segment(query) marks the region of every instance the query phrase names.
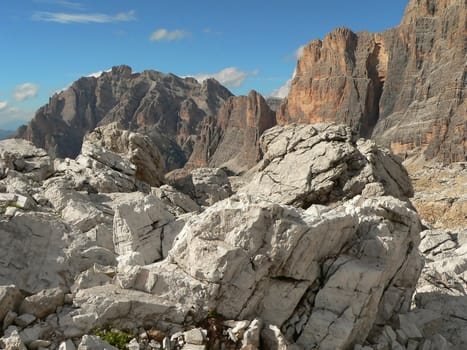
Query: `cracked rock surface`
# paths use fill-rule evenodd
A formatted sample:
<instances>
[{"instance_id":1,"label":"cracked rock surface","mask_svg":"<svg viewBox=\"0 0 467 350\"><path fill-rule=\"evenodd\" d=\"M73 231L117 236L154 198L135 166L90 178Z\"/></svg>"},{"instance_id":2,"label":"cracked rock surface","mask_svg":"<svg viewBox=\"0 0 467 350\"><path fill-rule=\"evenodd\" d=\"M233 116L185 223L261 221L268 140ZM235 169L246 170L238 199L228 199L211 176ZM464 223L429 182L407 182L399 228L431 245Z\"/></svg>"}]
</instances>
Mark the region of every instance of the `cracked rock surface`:
<instances>
[{"instance_id":1,"label":"cracked rock surface","mask_svg":"<svg viewBox=\"0 0 467 350\"><path fill-rule=\"evenodd\" d=\"M0 220L0 234L8 243L0 246L0 305L3 327L3 346L82 348L107 347L91 333L97 328L130 329L135 336L131 347L185 349L223 346L227 349L270 347L284 349L351 349L391 333L384 325L399 331L393 320L408 310L423 263L419 250L421 224L417 214L407 199L412 190L407 174L396 157L370 142L356 140L347 126L322 125L277 127L266 132L260 142L265 159L236 182L235 195L225 173L219 169L198 169L189 174L172 177L174 185L184 189L185 194L170 186L154 187L138 178L135 160L113 142L138 139L138 135L127 137L111 125L85 138L82 154L75 160L51 160L43 152L20 140L2 141L0 147L15 149L15 162L10 155L2 160L5 170L0 185L3 203ZM22 146L25 153L39 157L39 165L19 168ZM431 252L442 249L445 239L441 237L421 246ZM50 167L46 179L36 173L43 161ZM103 136L110 128L110 141Z\"/></svg>"}]
</instances>

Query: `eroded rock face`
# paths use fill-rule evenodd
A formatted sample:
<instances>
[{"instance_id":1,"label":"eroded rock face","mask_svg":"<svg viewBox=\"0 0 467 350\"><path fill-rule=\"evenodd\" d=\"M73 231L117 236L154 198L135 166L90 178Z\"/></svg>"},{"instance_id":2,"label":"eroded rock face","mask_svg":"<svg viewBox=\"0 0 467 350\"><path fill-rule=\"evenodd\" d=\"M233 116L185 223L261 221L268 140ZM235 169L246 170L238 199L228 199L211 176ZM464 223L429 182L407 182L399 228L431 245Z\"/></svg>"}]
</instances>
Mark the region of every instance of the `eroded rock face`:
<instances>
[{"instance_id":1,"label":"eroded rock face","mask_svg":"<svg viewBox=\"0 0 467 350\"><path fill-rule=\"evenodd\" d=\"M141 134L123 130L116 122L102 127L98 127L91 133L85 136L81 152L82 155L90 157L118 170L134 175L137 180L143 181L152 186L159 186L163 184L163 177L165 170L165 164L162 156L155 145L150 138ZM115 154L120 155L123 159L118 159ZM128 160L129 164L123 160Z\"/></svg>"},{"instance_id":2,"label":"eroded rock face","mask_svg":"<svg viewBox=\"0 0 467 350\"><path fill-rule=\"evenodd\" d=\"M445 162L463 161L467 158L466 137L467 127L465 93L465 58L466 50L464 37L467 9L463 0L436 1L426 1L410 0L400 26L382 33L352 32L346 28L338 28L326 36L323 41L315 40L306 45L297 66L289 95L278 110L278 122L283 124L294 122L311 123L335 121L349 125L362 136L370 137L383 144L391 147L394 152L403 154L415 149L423 149L427 158L435 157Z\"/></svg>"},{"instance_id":3,"label":"eroded rock face","mask_svg":"<svg viewBox=\"0 0 467 350\"><path fill-rule=\"evenodd\" d=\"M269 107L265 99L257 92L251 91L248 96L231 97L225 103L214 118L207 119L198 138L191 156L186 166L187 168L206 167L224 167L235 173L246 171L258 162L261 156L259 145L259 138L264 131L276 124L275 114Z\"/></svg>"},{"instance_id":4,"label":"eroded rock face","mask_svg":"<svg viewBox=\"0 0 467 350\"><path fill-rule=\"evenodd\" d=\"M200 122L207 116L215 115L223 101L232 95L229 91L214 80L210 79L200 84L193 78L183 79L171 74L165 74L150 70L134 74L129 66L117 66L97 77L84 77L73 83L71 87L53 96L47 105L39 109L31 122L18 130L18 136L31 141L37 146L45 149L49 154L59 157L75 157L79 154L84 135L98 126L118 122L127 130L138 131L149 136L158 146L169 170L183 166L192 150L194 135L198 135Z\"/></svg>"},{"instance_id":5,"label":"eroded rock face","mask_svg":"<svg viewBox=\"0 0 467 350\"><path fill-rule=\"evenodd\" d=\"M396 158L370 141L357 141L348 126L318 125L279 126L263 134L261 146L265 159L240 181L247 183L233 196L228 176L220 169L198 169L178 179L198 203L168 186L153 188L135 178L136 168L125 151L98 135L87 137L84 153L75 160L55 160L53 173L44 181L28 176L28 169L8 170L0 183L5 198L20 194L35 204L8 215L0 210L0 233L12 244L0 246L0 284L13 284L26 294L12 304L7 299L3 308L9 329L2 338L3 343L16 342L15 331L27 346L72 339L76 342L95 328L109 326L141 332L153 327L169 335L196 327L212 310L232 320L222 339L235 345L273 344L286 349L350 349L356 344L364 344L370 334L408 310L422 262L418 249L421 226L417 214L406 199L412 190L407 175ZM201 330L174 335L174 341L184 340L183 347L207 345ZM272 193L261 181L273 175L279 190ZM169 336L158 342L171 342Z\"/></svg>"},{"instance_id":6,"label":"eroded rock face","mask_svg":"<svg viewBox=\"0 0 467 350\"><path fill-rule=\"evenodd\" d=\"M357 140L349 127L339 125L317 124L315 125L300 125L278 126L268 130L261 138L261 147L264 154L263 160L251 171L252 180L238 191L266 196L276 202L298 206L306 208L312 204L328 204L351 198L363 192L376 191L375 194L389 194L402 199L411 197L413 192L407 172L396 158L389 151L379 148L371 141Z\"/></svg>"}]
</instances>

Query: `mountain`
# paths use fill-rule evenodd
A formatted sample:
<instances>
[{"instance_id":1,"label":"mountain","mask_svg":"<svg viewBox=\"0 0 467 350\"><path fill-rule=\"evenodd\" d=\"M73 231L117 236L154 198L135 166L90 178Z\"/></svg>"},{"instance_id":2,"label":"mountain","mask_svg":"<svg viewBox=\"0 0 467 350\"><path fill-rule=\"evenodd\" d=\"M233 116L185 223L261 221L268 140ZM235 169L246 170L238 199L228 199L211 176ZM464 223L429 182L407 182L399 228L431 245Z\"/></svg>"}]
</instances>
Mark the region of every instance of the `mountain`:
<instances>
[{"instance_id":1,"label":"mountain","mask_svg":"<svg viewBox=\"0 0 467 350\"><path fill-rule=\"evenodd\" d=\"M275 112L270 109L265 99L255 91L251 91L248 96L230 97L221 107L217 115L213 118L206 118L201 133L195 144L193 152L186 166L190 168L201 167L224 167L235 173L247 170L256 164L260 159L259 139L263 132L276 124Z\"/></svg>"},{"instance_id":2,"label":"mountain","mask_svg":"<svg viewBox=\"0 0 467 350\"><path fill-rule=\"evenodd\" d=\"M426 158L436 158L444 163L467 160L467 106L465 100L465 89L467 81L466 64L467 45L465 39L467 16L465 0L410 0L400 26L380 33L354 32L346 28L337 28L322 40L314 40L305 46L302 56L298 62L289 95L280 106L277 118L279 124L331 121L348 124L363 137L370 137L402 154L423 151Z\"/></svg>"},{"instance_id":3,"label":"mountain","mask_svg":"<svg viewBox=\"0 0 467 350\"><path fill-rule=\"evenodd\" d=\"M15 132L10 130L0 130L0 140L6 139L14 136Z\"/></svg>"},{"instance_id":4,"label":"mountain","mask_svg":"<svg viewBox=\"0 0 467 350\"><path fill-rule=\"evenodd\" d=\"M68 88L50 98L49 103L38 110L30 123L18 129L18 137L31 141L37 146L46 149L50 155L61 157L76 157L80 151L84 135L96 127L116 122L128 130L141 132L149 136L159 148L164 157L168 169L178 168L184 165L192 150L195 135L199 134L200 123L206 117L215 115L224 101L233 94L212 78L200 84L194 78L181 78L171 74L165 74L151 70L135 73L127 66L117 66L97 77L82 77Z\"/></svg>"}]
</instances>

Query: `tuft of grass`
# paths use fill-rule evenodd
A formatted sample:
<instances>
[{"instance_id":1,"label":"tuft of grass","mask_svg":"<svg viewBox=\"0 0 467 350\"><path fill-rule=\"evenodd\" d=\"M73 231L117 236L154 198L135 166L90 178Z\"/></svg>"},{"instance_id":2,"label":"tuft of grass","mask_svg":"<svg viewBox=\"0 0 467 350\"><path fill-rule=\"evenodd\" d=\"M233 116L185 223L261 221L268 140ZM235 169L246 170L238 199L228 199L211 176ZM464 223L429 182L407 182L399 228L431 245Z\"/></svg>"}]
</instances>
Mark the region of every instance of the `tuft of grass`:
<instances>
[{"instance_id":1,"label":"tuft of grass","mask_svg":"<svg viewBox=\"0 0 467 350\"><path fill-rule=\"evenodd\" d=\"M123 331L114 329L94 329L94 334L111 345L115 346L119 349L125 349L126 345L136 336L128 332Z\"/></svg>"}]
</instances>

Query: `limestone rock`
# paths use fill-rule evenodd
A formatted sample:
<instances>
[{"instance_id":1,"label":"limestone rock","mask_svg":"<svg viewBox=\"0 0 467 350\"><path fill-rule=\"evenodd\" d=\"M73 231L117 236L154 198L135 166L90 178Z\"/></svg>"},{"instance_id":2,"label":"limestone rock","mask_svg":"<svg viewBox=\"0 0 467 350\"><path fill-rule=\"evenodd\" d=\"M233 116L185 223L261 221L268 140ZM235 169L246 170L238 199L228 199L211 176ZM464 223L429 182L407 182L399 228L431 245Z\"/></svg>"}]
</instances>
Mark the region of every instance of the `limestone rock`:
<instances>
[{"instance_id":1,"label":"limestone rock","mask_svg":"<svg viewBox=\"0 0 467 350\"><path fill-rule=\"evenodd\" d=\"M14 331L11 335L0 338L0 342L3 346L5 350L27 350L27 349L20 337L17 331Z\"/></svg>"},{"instance_id":2,"label":"limestone rock","mask_svg":"<svg viewBox=\"0 0 467 350\"><path fill-rule=\"evenodd\" d=\"M56 311L57 307L62 306L64 302L64 291L60 288L55 288L53 289L49 289L43 290L36 294L26 297L21 304L19 310L22 313L29 313L40 319L43 318Z\"/></svg>"},{"instance_id":3,"label":"limestone rock","mask_svg":"<svg viewBox=\"0 0 467 350\"><path fill-rule=\"evenodd\" d=\"M195 212L199 212L201 209L201 207L187 195L183 193L178 191L170 185L164 185L157 188L152 188L152 193L156 196L166 205L168 210L174 215L181 215L186 213Z\"/></svg>"},{"instance_id":4,"label":"limestone rock","mask_svg":"<svg viewBox=\"0 0 467 350\"><path fill-rule=\"evenodd\" d=\"M23 297L21 293L16 286L12 285L0 285L0 321L2 321L9 311L15 311L22 301Z\"/></svg>"},{"instance_id":5,"label":"limestone rock","mask_svg":"<svg viewBox=\"0 0 467 350\"><path fill-rule=\"evenodd\" d=\"M273 201L307 208L312 204L327 204L350 198L362 192L367 184L378 183L384 187L384 193L400 198L409 198L413 192L407 172L396 158L386 150L378 148L370 141L357 141L349 128L340 125L322 124L315 125L295 125L274 127L263 134L261 141L264 158L251 172L252 180L238 191L258 194L269 197Z\"/></svg>"},{"instance_id":6,"label":"limestone rock","mask_svg":"<svg viewBox=\"0 0 467 350\"><path fill-rule=\"evenodd\" d=\"M165 163L157 147L148 136L120 129L117 123L113 123L105 126L96 128L93 132L84 137L81 154L92 158L105 164L110 167L118 170L129 175L134 175L137 180L143 181L152 186L160 186L163 182L163 176L165 169Z\"/></svg>"},{"instance_id":7,"label":"limestone rock","mask_svg":"<svg viewBox=\"0 0 467 350\"><path fill-rule=\"evenodd\" d=\"M223 104L215 117L206 119L201 133L198 137L192 154L185 167L192 168L204 167L225 168L235 173L246 171L257 163L261 157L259 146L259 138L264 131L276 124L275 114L269 107L265 99L257 91L252 91L246 96L231 97Z\"/></svg>"},{"instance_id":8,"label":"limestone rock","mask_svg":"<svg viewBox=\"0 0 467 350\"><path fill-rule=\"evenodd\" d=\"M222 169L214 168L199 168L190 172L185 169L174 171L166 175L166 179L169 184L183 193L189 195L198 205L207 206L214 204L216 202L229 197L232 193L231 185L226 173Z\"/></svg>"},{"instance_id":9,"label":"limestone rock","mask_svg":"<svg viewBox=\"0 0 467 350\"><path fill-rule=\"evenodd\" d=\"M183 166L192 150L194 138L199 132L200 124L205 117L214 116L222 103L233 94L213 79L209 79L201 84L192 78L183 78L150 70L134 74L129 66L117 66L97 77L83 77L73 83L71 87L51 97L49 103L38 110L35 116L28 125L18 130L18 135L47 150L49 154L59 157L76 157L79 153L84 135L97 127L118 121L126 130L138 131L150 137L164 156L164 160L169 170Z\"/></svg>"},{"instance_id":10,"label":"limestone rock","mask_svg":"<svg viewBox=\"0 0 467 350\"><path fill-rule=\"evenodd\" d=\"M53 163L51 159L44 150L36 147L30 142L23 140L10 139L6 140L0 141L0 170L0 178L2 178L1 173L4 173L6 169L14 170L25 174L32 179L38 181L42 181L52 174L53 170Z\"/></svg>"},{"instance_id":11,"label":"limestone rock","mask_svg":"<svg viewBox=\"0 0 467 350\"><path fill-rule=\"evenodd\" d=\"M48 288L53 288L64 284L70 267L65 264L66 258L65 248L70 244L70 238L67 234L68 228L54 215L42 213L27 212L18 214L6 222L0 221L0 235L4 241L8 241L9 245L0 245L0 254L2 258L2 264L0 264L0 284L14 284L19 288L32 293Z\"/></svg>"},{"instance_id":12,"label":"limestone rock","mask_svg":"<svg viewBox=\"0 0 467 350\"><path fill-rule=\"evenodd\" d=\"M146 265L162 258L162 245L164 226L174 219L173 215L168 212L163 204L158 198L153 195L146 195L139 193L135 193L135 195L127 197L125 201L116 206L113 227L113 239L116 253L120 255L132 252L138 252L142 254Z\"/></svg>"},{"instance_id":13,"label":"limestone rock","mask_svg":"<svg viewBox=\"0 0 467 350\"><path fill-rule=\"evenodd\" d=\"M364 137L371 137L398 153L405 154L413 150L422 150L427 158L435 157L444 162L465 161L467 154L465 139L467 127L465 93L465 52L464 33L467 11L464 0L430 1L410 0L400 26L380 33L370 33L363 31L356 34L347 28L338 28L325 36L324 40L314 40L305 46L296 67L289 94L278 110L278 123L307 123L330 122L346 123Z\"/></svg>"},{"instance_id":14,"label":"limestone rock","mask_svg":"<svg viewBox=\"0 0 467 350\"><path fill-rule=\"evenodd\" d=\"M100 339L99 337L91 335L84 335L78 347L78 350L118 350L117 348Z\"/></svg>"}]
</instances>

